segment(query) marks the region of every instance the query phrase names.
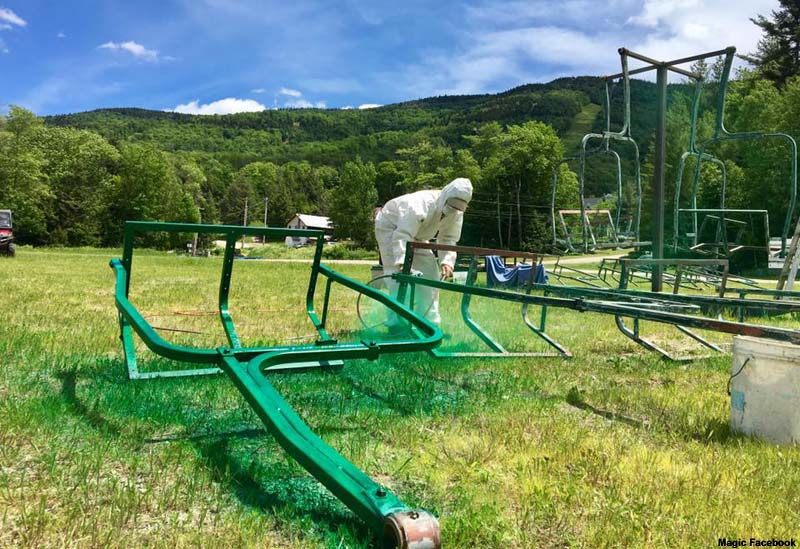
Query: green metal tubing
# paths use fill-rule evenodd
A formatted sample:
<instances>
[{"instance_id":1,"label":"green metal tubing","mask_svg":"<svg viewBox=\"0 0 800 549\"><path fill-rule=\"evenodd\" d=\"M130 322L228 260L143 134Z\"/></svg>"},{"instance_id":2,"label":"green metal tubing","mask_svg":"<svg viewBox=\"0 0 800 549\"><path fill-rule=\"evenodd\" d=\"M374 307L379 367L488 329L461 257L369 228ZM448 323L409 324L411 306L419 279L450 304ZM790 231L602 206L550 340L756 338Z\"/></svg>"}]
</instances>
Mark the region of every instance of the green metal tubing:
<instances>
[{"instance_id":1,"label":"green metal tubing","mask_svg":"<svg viewBox=\"0 0 800 549\"><path fill-rule=\"evenodd\" d=\"M530 320L528 312L530 304L524 303L521 308L521 312L524 323L537 335L552 347L556 349L559 355L566 357L572 357L572 353L554 339L549 336L545 331L547 314L547 305L541 306L539 326L538 326ZM530 295L531 287L529 283L526 288L526 294Z\"/></svg>"},{"instance_id":2,"label":"green metal tubing","mask_svg":"<svg viewBox=\"0 0 800 549\"><path fill-rule=\"evenodd\" d=\"M423 285L450 291L514 302L565 308L582 312L595 312L652 321L741 335L747 335L800 344L800 331L766 326L755 325L660 311L631 305L590 300L582 298L572 299L514 293L485 288L473 287L399 274L394 274L394 278L399 281ZM664 301L678 300L675 298L694 297L670 294L664 294ZM733 300L709 297L708 299L715 299L733 303L733 307L743 305L740 300ZM603 292L603 290L585 289L578 290L589 292ZM763 301L772 305L782 302L774 301ZM796 305L783 302L784 305Z\"/></svg>"},{"instance_id":3,"label":"green metal tubing","mask_svg":"<svg viewBox=\"0 0 800 549\"><path fill-rule=\"evenodd\" d=\"M720 82L720 91L718 95L717 112L715 122L714 136L702 144L699 149L699 153L704 153L706 147L712 144L732 140L761 139L779 139L787 141L790 148L791 170L789 183L790 193L788 207L782 234L781 256L786 254L786 241L791 228L791 219L793 215L797 198L797 144L792 136L782 133L764 133L752 132L732 133L726 129L724 116L727 90L735 52L735 48L727 48L725 51L726 55Z\"/></svg>"},{"instance_id":4,"label":"green metal tubing","mask_svg":"<svg viewBox=\"0 0 800 549\"><path fill-rule=\"evenodd\" d=\"M210 368L195 370L181 370L147 373L139 372L136 368L136 359L132 333L135 332L152 351L166 358L183 362L202 364L218 363L215 349L194 348L172 344L159 336L124 295L125 279L125 271L120 260L114 259L110 263L116 274L116 284L115 299L122 330L121 337L127 366L132 379L144 379L220 373L219 368ZM236 357L241 360L247 360L265 352L292 350L299 347L284 346L267 348L262 347L236 348Z\"/></svg>"},{"instance_id":5,"label":"green metal tubing","mask_svg":"<svg viewBox=\"0 0 800 549\"><path fill-rule=\"evenodd\" d=\"M585 170L587 154L586 151L586 145L589 139L596 137L601 139L605 136L594 134L587 134L582 138L579 171L579 205L581 213L581 217L580 221L582 226L583 240L582 244L584 253L588 251L588 243L587 232L591 231L586 215L585 200ZM601 153L604 154L610 154L615 158L617 167L617 194L618 200L613 223L614 227L614 239L616 244L619 244L616 232L616 227L618 227L620 215L623 204L621 159L616 151L609 149ZM592 240L595 245L594 237L592 234ZM607 145L608 140L604 139ZM566 235L567 240L570 237Z\"/></svg>"},{"instance_id":6,"label":"green metal tubing","mask_svg":"<svg viewBox=\"0 0 800 549\"><path fill-rule=\"evenodd\" d=\"M216 349L196 348L172 344L159 336L128 299L134 238L136 233L153 231L222 234L239 236L255 234L276 237L295 236L318 237L318 243L307 298L307 308L310 319L320 334L322 343L332 341L314 310L314 292L318 275L322 274L330 280L378 301L414 326L423 338L395 340L381 344L381 348L389 352L399 349L409 351L426 351L439 344L442 337L441 330L427 320L407 309L399 302L381 292L338 273L320 263L322 231L233 226L143 222L127 222L125 226L125 240L122 260L114 259L109 263L116 275L115 301L118 309L122 344L129 372L135 372L137 378L152 377L170 377L196 374L217 373L218 369L214 368L145 374L136 371L135 352L132 334L137 333L147 346L157 354L178 361L202 364L216 364ZM235 346L237 359L249 359L262 353L274 350L281 351L303 347L253 348L244 348ZM335 351L335 346L328 346L331 351Z\"/></svg>"},{"instance_id":7,"label":"green metal tubing","mask_svg":"<svg viewBox=\"0 0 800 549\"><path fill-rule=\"evenodd\" d=\"M800 298L800 291L781 290L757 288L727 288L723 291L726 293L738 293L741 298L743 298L747 295L761 295L775 297L780 299L787 298Z\"/></svg>"},{"instance_id":8,"label":"green metal tubing","mask_svg":"<svg viewBox=\"0 0 800 549\"><path fill-rule=\"evenodd\" d=\"M787 134L779 133L725 133L724 135L712 138L702 143L699 150L701 155L705 154L705 148L713 144L728 141L756 139L777 139L786 141L788 143L790 150L791 165L789 187L789 203L783 226L781 237L781 254L785 256L786 248L786 243L791 227L791 221L797 198L797 145L795 140ZM702 160L702 155L698 161L698 166L696 173Z\"/></svg>"},{"instance_id":9,"label":"green metal tubing","mask_svg":"<svg viewBox=\"0 0 800 549\"><path fill-rule=\"evenodd\" d=\"M528 304L522 304L522 315L524 323L539 337L558 351L558 353L520 352L508 351L484 328L473 319L470 310L472 293L463 293L460 308L462 319L465 324L491 351L487 352L457 352L443 351L435 348L428 351L437 358L475 357L490 358L529 357L543 357L572 356L569 352L544 332L546 317L546 307L542 307L541 318L541 325L537 327L528 317ZM402 272L393 276L399 283L399 300L404 300L407 293L409 294L410 307L413 309L414 296L416 291L416 284L422 277L409 275L415 249L448 250L472 254L467 273L466 286L473 288L477 275L477 254L498 255L506 257L523 257L541 261L543 256L526 252L513 252L489 249L438 245L426 243L408 243Z\"/></svg>"},{"instance_id":10,"label":"green metal tubing","mask_svg":"<svg viewBox=\"0 0 800 549\"><path fill-rule=\"evenodd\" d=\"M635 318L633 322L633 331L626 325L622 316L615 316L615 323L620 332L627 337L645 348L660 355L667 360L678 362L682 362L710 357L713 354L678 356L670 353L653 342L641 336L639 328L639 319ZM694 339L706 347L718 353L723 351L722 349L680 325L674 325L677 329Z\"/></svg>"},{"instance_id":11,"label":"green metal tubing","mask_svg":"<svg viewBox=\"0 0 800 549\"><path fill-rule=\"evenodd\" d=\"M714 132L714 137L719 137L729 133L725 127L724 118L727 90L734 57L736 52L735 48L730 48L726 51L726 55L722 72L720 76L720 88L717 100L717 105Z\"/></svg>"},{"instance_id":12,"label":"green metal tubing","mask_svg":"<svg viewBox=\"0 0 800 549\"><path fill-rule=\"evenodd\" d=\"M664 258L664 211L666 156L666 117L667 101L668 69L667 65L658 65L657 70L657 88L658 92L656 130L654 152L654 159L652 237L652 256L656 259ZM655 266L652 273L651 288L653 292L661 292L663 279L661 266Z\"/></svg>"},{"instance_id":13,"label":"green metal tubing","mask_svg":"<svg viewBox=\"0 0 800 549\"><path fill-rule=\"evenodd\" d=\"M583 198L585 178L585 162L586 154L585 149L588 142L593 139L602 139L606 140L611 139L625 143L629 143L634 147L636 160L634 173L636 188L636 207L634 213L634 231L633 238L634 242L640 242L640 232L642 193L640 163L640 158L638 145L632 137L625 135L620 135L613 132L607 132L603 134L588 134L583 137L581 144L581 161L579 181L579 191ZM621 164L618 154L614 152L617 162L617 183L618 205L616 213L615 224L618 228L620 215L623 203L623 194ZM585 212L584 204L581 197L581 211Z\"/></svg>"},{"instance_id":14,"label":"green metal tubing","mask_svg":"<svg viewBox=\"0 0 800 549\"><path fill-rule=\"evenodd\" d=\"M677 252L679 236L679 215L680 199L683 175L687 158L701 156L696 147L697 120L699 115L699 109L703 80L698 78L695 83L695 88L692 105L692 113L690 117L690 126L688 150L682 154L679 163L676 179L675 202L673 225L674 229L673 234L674 239L673 248ZM723 161L709 154L705 154L706 158L719 165L722 173L722 195L720 207L724 207L727 176L726 167ZM697 193L699 182L699 177L697 173L693 186L690 203L693 208L697 208ZM696 213L693 217L693 228L695 236L695 245L698 230Z\"/></svg>"},{"instance_id":15,"label":"green metal tubing","mask_svg":"<svg viewBox=\"0 0 800 549\"><path fill-rule=\"evenodd\" d=\"M668 76L670 70L689 77L695 80L699 80L701 76L674 66L694 60L726 54L726 69L723 73L723 78L726 82L732 59L736 48L730 48L666 62L661 62L620 47L619 51L623 68L622 75L627 89L630 74L627 69L627 56L643 61L650 66L638 70L641 71L655 69L657 73L658 103L654 170L653 232L652 245L653 258L663 258L664 244L664 204L666 140L666 111ZM652 291L659 292L662 286L662 275L660 267L655 267L652 278ZM698 163L703 159L700 155Z\"/></svg>"},{"instance_id":16,"label":"green metal tubing","mask_svg":"<svg viewBox=\"0 0 800 549\"><path fill-rule=\"evenodd\" d=\"M159 230L182 232L227 233L228 244L235 241L235 235L250 234L249 228L235 228L229 231L219 226L138 223L126 225L126 243L122 260L113 259L110 264L116 275L115 299L117 307L126 362L135 369L135 355L131 332L136 332L150 349L163 357L186 362L217 364L226 372L282 447L369 526L378 536L382 536L393 512L408 512L411 521L421 514L414 513L394 495L371 479L315 435L265 378L264 372L301 370L311 365L319 365L349 359L376 359L380 354L430 350L441 342L442 333L439 328L383 293L340 274L319 263L322 245L317 248L307 299L308 315L323 338L314 345L262 348L243 348L238 345L215 349L201 349L172 344L161 338L129 301L128 294L134 235L136 231ZM338 343L328 338L324 329L330 286L335 282L379 301L412 325L415 338L380 342ZM314 287L319 273L327 277L325 302L321 321L314 311ZM232 260L224 263L220 294L221 310L227 311L227 300L232 264ZM309 231L262 230L261 234L284 236L290 233L308 236ZM424 518L424 533L439 533L434 518ZM142 374L138 377L174 377L186 373L173 371Z\"/></svg>"},{"instance_id":17,"label":"green metal tubing","mask_svg":"<svg viewBox=\"0 0 800 549\"><path fill-rule=\"evenodd\" d=\"M405 511L410 509L393 494L370 478L327 444L312 431L278 393L262 374L262 369L266 369L284 362L309 362L323 360L329 351L276 353L265 354L247 363L240 362L233 355L233 349L219 349L224 371L228 374L270 432L284 449L290 455L346 505L378 535L382 532L386 516L397 511ZM339 349L337 357L351 359L377 357L379 349L365 345L355 345Z\"/></svg>"},{"instance_id":18,"label":"green metal tubing","mask_svg":"<svg viewBox=\"0 0 800 549\"><path fill-rule=\"evenodd\" d=\"M464 322L471 331L475 334L493 351L499 353L505 353L507 352L499 342L492 338L490 334L472 319L469 309L471 301L471 294L465 292L462 296L461 307L461 315ZM468 271L466 285L473 286L477 275L477 265L476 256L472 255L470 266Z\"/></svg>"},{"instance_id":19,"label":"green metal tubing","mask_svg":"<svg viewBox=\"0 0 800 549\"><path fill-rule=\"evenodd\" d=\"M686 160L690 157L695 157L699 158L701 156L699 152L686 151L681 155L677 171L674 206L673 229L673 249L677 252L680 231L679 227L680 197L682 186L683 175L685 170ZM708 154L704 154L705 158L719 165L722 173L722 188L726 189L727 171L724 162L717 158ZM697 193L699 186L699 178L695 178L690 199L690 203L693 209L697 207ZM693 230L695 235L693 244L697 244L698 223L696 212L693 218ZM724 207L724 193L723 191L720 207Z\"/></svg>"},{"instance_id":20,"label":"green metal tubing","mask_svg":"<svg viewBox=\"0 0 800 549\"><path fill-rule=\"evenodd\" d=\"M585 160L598 155L610 155L615 158L617 166L617 206L613 222L613 227L616 239L620 240L618 231L624 200L622 177L621 160L618 153L612 149L602 148L589 151L584 150L586 143L582 142L582 154L578 156L565 158L556 164L553 170L553 176L551 190L551 227L554 248L558 249L558 239L556 223L556 206L555 202L558 184L558 168L561 164L580 159L579 172L579 202L585 206L583 199L585 179ZM634 212L633 241L639 241L639 234L641 203L641 183L638 159L636 163L635 179L637 183L636 196L636 208ZM602 134L587 134L584 138L587 142L591 139L602 139L607 146L609 140ZM576 252L568 233L565 228L565 242L567 246L567 251ZM638 147L634 141L628 138L617 138L616 139L632 143L636 151L637 160L639 156ZM582 228L586 222L584 218L586 209L582 206L581 210L585 213L581 217ZM585 234L584 241L589 240ZM583 227L583 233L588 231Z\"/></svg>"},{"instance_id":21,"label":"green metal tubing","mask_svg":"<svg viewBox=\"0 0 800 549\"><path fill-rule=\"evenodd\" d=\"M605 90L606 129L602 134L586 134L581 141L581 150L577 158L580 162L579 171L579 201L583 239L583 251L588 252L588 239L585 212L584 186L585 180L585 160L595 154L611 153L616 157L618 168L617 178L618 188L618 201L614 223L616 232L619 226L619 220L623 202L621 163L618 154L609 148L610 139L632 143L636 151L636 210L634 216L634 242L640 242L641 205L642 196L639 149L637 144L630 134L631 121L630 106L630 82L627 59L627 55L621 55L622 74L616 76L622 76L624 101L624 118L623 125L619 132L612 132L610 126L610 112L611 108L609 88L608 84L610 77L606 77ZM558 180L558 168L560 164L576 158L569 158L561 161L554 167L551 204L551 220L554 248L558 248L558 243L555 216L555 199ZM603 142L599 148L591 151L586 150L587 143L592 139L602 139ZM575 251L565 229L566 237L567 251Z\"/></svg>"},{"instance_id":22,"label":"green metal tubing","mask_svg":"<svg viewBox=\"0 0 800 549\"><path fill-rule=\"evenodd\" d=\"M319 318L315 310L314 300L318 276L321 271L321 260L324 243L324 239L321 237L317 239L306 299L307 313L320 336L322 341L330 341L332 339L325 329L325 313L323 313L323 319ZM327 311L327 304L329 296L327 291L325 297L324 311ZM328 273L337 274L333 271L327 270ZM327 289L331 287L328 284ZM329 280L333 279L329 276ZM352 289L357 289L351 286Z\"/></svg>"},{"instance_id":23,"label":"green metal tubing","mask_svg":"<svg viewBox=\"0 0 800 549\"><path fill-rule=\"evenodd\" d=\"M234 235L228 234L226 241L226 246L223 261L223 266L219 291L219 301L218 306L220 319L226 336L231 347L240 349L241 345L232 318L229 311L229 295L232 272L235 254L235 247L238 237Z\"/></svg>"},{"instance_id":24,"label":"green metal tubing","mask_svg":"<svg viewBox=\"0 0 800 549\"><path fill-rule=\"evenodd\" d=\"M328 312L329 308L329 300L333 281L331 278L327 278L325 289L323 308L322 316L320 326L320 328L325 329L326 325Z\"/></svg>"},{"instance_id":25,"label":"green metal tubing","mask_svg":"<svg viewBox=\"0 0 800 549\"><path fill-rule=\"evenodd\" d=\"M378 343L380 349L392 352L405 352L426 351L439 344L443 336L440 328L422 316L404 306L401 302L380 291L356 281L330 269L325 265L320 265L320 273L331 278L336 282L344 286L359 292L377 301L391 309L395 314L408 322L423 335L422 339L417 338L413 339L395 340ZM412 278L421 278L408 276Z\"/></svg>"},{"instance_id":26,"label":"green metal tubing","mask_svg":"<svg viewBox=\"0 0 800 549\"><path fill-rule=\"evenodd\" d=\"M408 275L397 273L392 277L401 283L422 285L458 293L468 293L474 296L491 298L523 304L528 303L535 305L544 305L568 308L578 310L580 307L579 300L546 297L503 291L485 287L469 286Z\"/></svg>"},{"instance_id":27,"label":"green metal tubing","mask_svg":"<svg viewBox=\"0 0 800 549\"><path fill-rule=\"evenodd\" d=\"M585 311L590 312L596 312L634 318L700 329L715 331L737 335L745 335L770 339L796 344L800 344L800 331L773 327L748 324L742 323L646 309L641 309L634 306L612 304L597 302L587 302Z\"/></svg>"},{"instance_id":28,"label":"green metal tubing","mask_svg":"<svg viewBox=\"0 0 800 549\"><path fill-rule=\"evenodd\" d=\"M217 349L196 348L172 344L159 336L124 295L121 290L125 284L125 272L120 261L115 259L110 262L117 275L116 304L120 315L152 351L166 358L185 362L207 364L217 363ZM368 287L331 270L324 265L320 265L320 271L346 287L359 291L385 305L414 326L425 337L390 341L378 343L379 348L385 352L426 351L441 342L442 334L440 329L422 317L404 307L400 303L383 293ZM244 359L273 350L272 348L255 347L257 348L236 348L236 358ZM336 346L325 347L326 351L331 353L330 359L336 359ZM314 348L302 346L276 347L275 349L283 350Z\"/></svg>"},{"instance_id":29,"label":"green metal tubing","mask_svg":"<svg viewBox=\"0 0 800 549\"><path fill-rule=\"evenodd\" d=\"M267 227L247 227L235 225L222 225L141 221L125 221L125 237L140 232L196 233L201 234L229 234L237 236L261 236L275 238L290 236L295 236L311 238L324 238L324 231L309 229L298 229Z\"/></svg>"},{"instance_id":30,"label":"green metal tubing","mask_svg":"<svg viewBox=\"0 0 800 549\"><path fill-rule=\"evenodd\" d=\"M110 264L116 275L116 285L115 300L118 311L121 315L151 350L160 355L170 359L192 363L213 364L217 362L217 352L213 349L201 349L172 344L161 338L131 303L123 290L127 285L129 278L121 260L113 259Z\"/></svg>"},{"instance_id":31,"label":"green metal tubing","mask_svg":"<svg viewBox=\"0 0 800 549\"><path fill-rule=\"evenodd\" d=\"M653 300L663 303L671 302L692 305L696 305L706 312L716 312L720 310L738 310L761 314L768 312L776 314L787 314L800 312L800 303L791 301L744 299L701 295L660 293L655 294L647 291L624 289L606 289L540 284L534 284L533 289L557 295L576 297L589 297L636 302L636 300Z\"/></svg>"},{"instance_id":32,"label":"green metal tubing","mask_svg":"<svg viewBox=\"0 0 800 549\"><path fill-rule=\"evenodd\" d=\"M410 275L412 268L414 251L413 247L409 245L411 243L406 243L406 247L403 265L401 271L402 274L406 275ZM406 303L406 294L409 288L408 282L400 280L397 291L397 300L401 303ZM412 308L413 310L413 303Z\"/></svg>"}]
</instances>

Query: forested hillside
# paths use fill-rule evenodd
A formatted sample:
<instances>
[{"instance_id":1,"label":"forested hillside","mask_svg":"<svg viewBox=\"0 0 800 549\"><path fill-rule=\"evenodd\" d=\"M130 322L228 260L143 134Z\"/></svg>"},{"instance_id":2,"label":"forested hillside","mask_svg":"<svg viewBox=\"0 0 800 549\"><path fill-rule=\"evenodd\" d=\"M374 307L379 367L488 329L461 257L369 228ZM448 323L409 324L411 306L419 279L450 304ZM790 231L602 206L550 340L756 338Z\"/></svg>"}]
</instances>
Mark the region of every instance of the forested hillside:
<instances>
[{"instance_id":1,"label":"forested hillside","mask_svg":"<svg viewBox=\"0 0 800 549\"><path fill-rule=\"evenodd\" d=\"M483 225L492 225L492 234L499 234L491 218L499 201L505 219L509 204L515 204L501 236L519 245L537 244L546 221L541 206L548 201L551 169L564 153L558 136L602 128L603 81L595 78L567 78L544 84L531 84L494 95L436 97L365 110L289 109L219 116L199 116L139 109L109 109L39 119L20 108L12 108L2 124L3 169L8 176L0 185L8 187L2 204L15 210L20 241L37 244L112 245L118 243L123 219L151 219L241 223L247 202L250 220L263 220L266 205L269 225L282 226L297 211L338 216L349 209L343 200L336 200L337 191L368 175L377 197L369 207L381 204L395 195L427 187L439 187L455 176L472 177L479 192L464 236L484 234ZM644 105L651 101L651 84L634 81L634 97ZM370 229L349 229L345 235L365 246L371 243ZM520 157L512 174L499 158L512 152ZM651 132L652 116L639 120L637 128L645 136ZM523 179L520 189L504 189L501 178ZM622 114L620 92L613 95L616 121ZM574 187L574 176L565 171L567 189ZM575 203L575 195L564 192L561 201ZM535 174L529 171L534 164L546 167ZM520 209L516 208L516 190L520 192Z\"/></svg>"},{"instance_id":2,"label":"forested hillside","mask_svg":"<svg viewBox=\"0 0 800 549\"><path fill-rule=\"evenodd\" d=\"M457 149L469 146L465 136L473 134L479 126L494 121L504 126L539 120L551 126L558 134L568 131L575 117L589 102L600 103L601 81L593 78L562 79L546 85L528 85L496 95L437 97L371 109L357 110L288 109L218 116L200 116L136 109L112 109L46 118L47 125L73 127L95 131L114 144L125 142L150 142L169 152L187 151L212 153L237 169L252 161L269 161L277 163L306 160L312 163L339 166L359 155L366 161L378 162L397 158L396 151L428 139Z\"/></svg>"},{"instance_id":3,"label":"forested hillside","mask_svg":"<svg viewBox=\"0 0 800 549\"><path fill-rule=\"evenodd\" d=\"M263 222L266 207L268 224L282 227L295 212L331 215L339 228L339 235L363 246L373 245L369 223L347 223L394 196L419 189L439 187L458 175L471 178L477 189L465 225L463 242L543 250L549 243L549 209L553 168L563 157L574 155L583 134L604 128L604 80L582 76L522 86L497 95L436 97L365 110L286 109L228 115L201 116L137 109L111 109L42 118L14 106L0 121L0 207L13 209L21 243L72 245L118 245L124 219L242 223L246 204L250 221ZM779 224L786 207L788 160L780 142L755 145L729 144L717 148L728 165L728 206L760 207L769 201L777 211L773 224ZM798 132L797 117L786 116L798 109L800 82L790 78L782 88L747 71L732 85L726 110L730 129ZM649 158L655 120L653 83L632 81L632 134L639 142L643 167L645 230L648 218ZM674 178L674 162L687 145L692 86L678 83L670 87L668 178ZM586 194L599 196L615 190L614 165L600 158L587 163ZM561 164L558 206L574 207L577 203L576 163ZM710 166L703 171L702 201L715 208L719 200L719 174ZM708 137L714 115L715 89L709 85L700 118L700 135ZM631 198L634 180L632 149L621 147L626 195ZM622 125L622 91L619 85L611 89L612 130ZM748 181L764 181L757 191ZM163 247L177 242L152 242Z\"/></svg>"}]
</instances>

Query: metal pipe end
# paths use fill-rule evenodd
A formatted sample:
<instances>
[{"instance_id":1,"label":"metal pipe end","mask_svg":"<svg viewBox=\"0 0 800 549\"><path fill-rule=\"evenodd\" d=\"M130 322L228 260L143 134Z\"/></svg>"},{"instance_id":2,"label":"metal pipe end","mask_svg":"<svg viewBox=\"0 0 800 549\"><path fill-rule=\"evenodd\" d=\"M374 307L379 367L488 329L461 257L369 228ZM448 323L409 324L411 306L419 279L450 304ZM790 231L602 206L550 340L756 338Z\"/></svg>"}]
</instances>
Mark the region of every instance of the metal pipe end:
<instances>
[{"instance_id":1,"label":"metal pipe end","mask_svg":"<svg viewBox=\"0 0 800 549\"><path fill-rule=\"evenodd\" d=\"M386 549L441 549L441 534L438 520L431 514L423 510L396 511L384 517L384 525L382 537L382 546Z\"/></svg>"}]
</instances>

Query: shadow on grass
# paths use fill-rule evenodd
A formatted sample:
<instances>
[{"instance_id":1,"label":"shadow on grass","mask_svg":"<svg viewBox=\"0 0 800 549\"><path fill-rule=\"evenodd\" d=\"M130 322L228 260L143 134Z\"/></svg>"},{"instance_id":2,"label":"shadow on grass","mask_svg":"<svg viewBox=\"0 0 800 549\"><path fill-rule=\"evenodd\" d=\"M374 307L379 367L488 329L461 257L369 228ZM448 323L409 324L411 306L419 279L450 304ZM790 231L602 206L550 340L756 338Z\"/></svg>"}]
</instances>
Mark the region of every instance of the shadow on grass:
<instances>
[{"instance_id":1,"label":"shadow on grass","mask_svg":"<svg viewBox=\"0 0 800 549\"><path fill-rule=\"evenodd\" d=\"M683 439L692 440L705 444L715 444L724 445L747 437L733 431L728 422L715 417L705 419L698 424L689 424L677 410L662 409L661 414L650 423L625 416L615 412L598 408L586 402L578 387L573 387L567 392L566 401L569 405L582 410L588 411L606 419L619 422L637 428L645 427L678 436ZM657 408L654 404L653 409Z\"/></svg>"},{"instance_id":2,"label":"shadow on grass","mask_svg":"<svg viewBox=\"0 0 800 549\"><path fill-rule=\"evenodd\" d=\"M180 434L161 437L153 437L145 439L144 442L150 444L184 441L193 442L201 441L211 439L216 439L227 440L232 438L241 439L250 439L268 436L268 432L262 428L246 428L244 429L234 430L225 432L215 433L185 434Z\"/></svg>"},{"instance_id":3,"label":"shadow on grass","mask_svg":"<svg viewBox=\"0 0 800 549\"><path fill-rule=\"evenodd\" d=\"M734 432L727 421L723 421L717 418L713 418L705 421L690 432L685 433L687 437L698 442L706 444L717 444L724 445L739 440L747 439L744 435Z\"/></svg>"},{"instance_id":4,"label":"shadow on grass","mask_svg":"<svg viewBox=\"0 0 800 549\"><path fill-rule=\"evenodd\" d=\"M142 439L141 442L152 444L188 441L195 447L216 481L228 487L242 505L273 515L281 525L291 516L290 524L300 524L304 520L311 520L315 525L314 530L327 539L329 535L338 539L342 536L359 546L366 546L373 538L373 532L309 474L303 473L299 476L297 470L253 457L254 453L241 454L233 449L249 439L260 445L258 439L274 440L265 428L241 426L232 430L229 422L227 431L213 432L186 432ZM192 383L203 384L210 382L202 378L162 379L129 382L105 370L91 373L69 370L56 374L61 383L60 395L68 405L69 411L100 432L115 437L126 436L125 432L97 411L97 405L90 406L78 396L77 387L81 377L102 378L107 391L112 386L131 384L131 391L136 391L135 383L146 385L154 399L147 399L151 408L175 393L170 388ZM380 401L380 403L404 415L418 412L405 407L390 396L383 396L371 380L347 379L337 373L341 383ZM357 426L323 425L313 426L314 431L320 435L358 430ZM197 424L196 419L183 421L183 415L169 415L170 422L176 422L188 431ZM134 399L134 409L125 411L129 416L143 418L151 417L142 410L137 411ZM206 425L221 425L219 418L213 419L213 412L209 408L207 421L200 422ZM218 381L223 384L228 380L223 378ZM164 418L155 418L156 423Z\"/></svg>"},{"instance_id":5,"label":"shadow on grass","mask_svg":"<svg viewBox=\"0 0 800 549\"><path fill-rule=\"evenodd\" d=\"M568 404L581 410L588 411L606 419L619 422L630 426L639 428L644 425L642 421L619 414L615 412L598 408L586 402L578 388L574 387L567 392L566 401Z\"/></svg>"},{"instance_id":6,"label":"shadow on grass","mask_svg":"<svg viewBox=\"0 0 800 549\"><path fill-rule=\"evenodd\" d=\"M348 528L357 539L369 540L374 536L366 525L351 513L332 495L314 479L309 476L298 477L287 475L287 471L275 471L276 480L259 480L259 472L253 461L249 469L242 466L241 460L233 456L229 446L229 438L221 438L207 443L196 443L195 446L203 457L216 482L229 485L242 505L273 515L279 519L288 512L293 517L307 517L323 530L330 532L340 531L342 527Z\"/></svg>"},{"instance_id":7,"label":"shadow on grass","mask_svg":"<svg viewBox=\"0 0 800 549\"><path fill-rule=\"evenodd\" d=\"M382 394L368 385L363 383L349 375L342 374L339 378L349 389L358 392L372 400L379 402L400 415L405 417L414 415L419 411L405 405L397 399Z\"/></svg>"},{"instance_id":8,"label":"shadow on grass","mask_svg":"<svg viewBox=\"0 0 800 549\"><path fill-rule=\"evenodd\" d=\"M62 371L57 375L61 380L61 396L69 406L73 414L83 419L99 431L105 434L118 438L121 434L121 429L103 417L93 406L91 409L78 399L76 390L77 384L77 374L76 370Z\"/></svg>"}]
</instances>

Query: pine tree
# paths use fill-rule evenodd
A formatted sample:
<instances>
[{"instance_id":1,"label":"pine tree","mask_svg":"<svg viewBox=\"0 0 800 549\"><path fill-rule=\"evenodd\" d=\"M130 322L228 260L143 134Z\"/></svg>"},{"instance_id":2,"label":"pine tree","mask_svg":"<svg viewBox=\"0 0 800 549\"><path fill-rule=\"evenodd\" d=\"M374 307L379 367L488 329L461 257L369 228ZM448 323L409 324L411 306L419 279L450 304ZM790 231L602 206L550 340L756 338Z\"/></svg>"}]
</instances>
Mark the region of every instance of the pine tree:
<instances>
[{"instance_id":1,"label":"pine tree","mask_svg":"<svg viewBox=\"0 0 800 549\"><path fill-rule=\"evenodd\" d=\"M764 77L774 82L779 86L783 86L787 79L792 76L800 73L800 0L779 0L780 9L771 11L771 20L761 15L751 20L763 30L764 36L759 42L757 52L749 55L743 55L742 58L755 65Z\"/></svg>"}]
</instances>

